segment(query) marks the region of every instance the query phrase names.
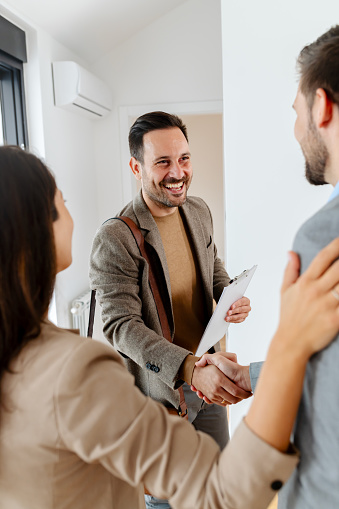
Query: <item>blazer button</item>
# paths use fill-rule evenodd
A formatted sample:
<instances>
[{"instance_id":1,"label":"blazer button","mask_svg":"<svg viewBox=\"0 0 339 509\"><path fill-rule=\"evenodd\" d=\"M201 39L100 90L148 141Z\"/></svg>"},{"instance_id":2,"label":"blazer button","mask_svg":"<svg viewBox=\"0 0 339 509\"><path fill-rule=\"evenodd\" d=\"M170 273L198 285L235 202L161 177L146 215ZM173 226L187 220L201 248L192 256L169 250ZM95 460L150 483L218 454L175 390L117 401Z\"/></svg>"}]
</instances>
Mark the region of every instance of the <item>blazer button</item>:
<instances>
[{"instance_id":1,"label":"blazer button","mask_svg":"<svg viewBox=\"0 0 339 509\"><path fill-rule=\"evenodd\" d=\"M151 366L150 362L147 362L146 364L146 368L150 370L151 368L152 370L152 364Z\"/></svg>"},{"instance_id":2,"label":"blazer button","mask_svg":"<svg viewBox=\"0 0 339 509\"><path fill-rule=\"evenodd\" d=\"M283 482L279 480L276 480L272 482L271 485L272 490L276 491L280 490L283 485Z\"/></svg>"},{"instance_id":3,"label":"blazer button","mask_svg":"<svg viewBox=\"0 0 339 509\"><path fill-rule=\"evenodd\" d=\"M161 369L157 366L154 366L154 372L158 373L160 370Z\"/></svg>"}]
</instances>

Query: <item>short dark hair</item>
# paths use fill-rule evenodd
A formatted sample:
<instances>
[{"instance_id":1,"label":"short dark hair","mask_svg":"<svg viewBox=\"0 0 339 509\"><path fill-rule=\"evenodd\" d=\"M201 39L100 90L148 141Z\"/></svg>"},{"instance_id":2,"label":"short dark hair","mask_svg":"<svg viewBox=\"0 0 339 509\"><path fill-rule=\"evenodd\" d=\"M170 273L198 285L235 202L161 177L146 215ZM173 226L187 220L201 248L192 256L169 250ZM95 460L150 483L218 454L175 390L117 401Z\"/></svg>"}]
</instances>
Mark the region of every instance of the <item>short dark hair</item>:
<instances>
[{"instance_id":1,"label":"short dark hair","mask_svg":"<svg viewBox=\"0 0 339 509\"><path fill-rule=\"evenodd\" d=\"M176 115L160 111L154 111L138 117L130 129L129 136L130 155L142 163L144 162L144 155L143 136L149 132L156 130L167 129L176 127L180 129L188 142L187 128L181 119Z\"/></svg>"},{"instance_id":2,"label":"short dark hair","mask_svg":"<svg viewBox=\"0 0 339 509\"><path fill-rule=\"evenodd\" d=\"M46 314L53 291L56 272L56 258L53 228L53 221L57 219L57 213L54 203L56 188L55 179L45 165L35 156L15 146L1 146L0 151L0 380L5 370L10 369L10 362L20 351L26 343L40 334L41 321Z\"/></svg>"},{"instance_id":3,"label":"short dark hair","mask_svg":"<svg viewBox=\"0 0 339 509\"><path fill-rule=\"evenodd\" d=\"M339 25L336 25L322 35L314 42L304 47L300 53L297 61L297 65L300 76L300 89L306 98L309 108L312 107L316 90L320 88L324 89L330 100L339 105Z\"/></svg>"}]
</instances>

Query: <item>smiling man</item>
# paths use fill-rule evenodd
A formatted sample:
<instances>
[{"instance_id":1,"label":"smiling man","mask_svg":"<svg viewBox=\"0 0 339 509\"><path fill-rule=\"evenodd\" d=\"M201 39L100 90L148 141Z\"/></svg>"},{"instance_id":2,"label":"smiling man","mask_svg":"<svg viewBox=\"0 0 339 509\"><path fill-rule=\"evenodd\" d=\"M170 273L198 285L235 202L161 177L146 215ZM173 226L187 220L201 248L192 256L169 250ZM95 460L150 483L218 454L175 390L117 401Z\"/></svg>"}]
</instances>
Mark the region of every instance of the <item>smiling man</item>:
<instances>
[{"instance_id":1,"label":"smiling man","mask_svg":"<svg viewBox=\"0 0 339 509\"><path fill-rule=\"evenodd\" d=\"M143 155L141 161L137 159L138 152L131 158L130 163L131 168L136 178L142 182L142 195L153 217L163 217L175 213L177 208L185 203L188 189L192 179L192 171L191 156L186 137L179 128L174 127L166 129L156 130L146 133L143 137Z\"/></svg>"},{"instance_id":2,"label":"smiling man","mask_svg":"<svg viewBox=\"0 0 339 509\"><path fill-rule=\"evenodd\" d=\"M144 237L155 274L171 331L172 343L164 338L148 277L148 266L126 224L116 219L109 220L98 230L93 245L90 270L91 287L96 289L102 312L105 336L122 355L129 370L135 377L136 385L147 395L169 407L181 411L179 389L183 389L189 419L197 429L210 433L222 450L228 439L227 417L225 406L229 403L236 403L252 394L244 389L250 387L248 372L236 363L230 363L238 373L236 386L214 365L203 367L194 366L197 359L194 355L204 330L213 312L213 298L217 301L230 279L217 253L213 238L213 225L210 211L203 199L187 196L193 173L186 128L179 117L162 112L152 112L139 117L130 129L129 140L131 156L130 166L134 175L141 183L141 192L118 215L128 217L134 221ZM238 324L246 318L250 310L249 299L243 298L235 303L225 319ZM146 495L147 507L170 507L167 502ZM209 405L199 399L190 388L191 383L213 403Z\"/></svg>"}]
</instances>

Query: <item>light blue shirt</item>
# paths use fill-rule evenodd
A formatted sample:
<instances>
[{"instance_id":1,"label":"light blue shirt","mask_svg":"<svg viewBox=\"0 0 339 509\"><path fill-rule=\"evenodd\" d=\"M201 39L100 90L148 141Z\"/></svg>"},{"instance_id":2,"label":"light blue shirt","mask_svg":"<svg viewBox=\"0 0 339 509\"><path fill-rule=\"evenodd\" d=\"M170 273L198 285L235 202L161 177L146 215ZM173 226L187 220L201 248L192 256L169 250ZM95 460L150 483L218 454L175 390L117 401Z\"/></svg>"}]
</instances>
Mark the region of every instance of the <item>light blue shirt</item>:
<instances>
[{"instance_id":1,"label":"light blue shirt","mask_svg":"<svg viewBox=\"0 0 339 509\"><path fill-rule=\"evenodd\" d=\"M328 201L330 201L335 198L335 197L339 195L339 181L338 181L331 194Z\"/></svg>"}]
</instances>

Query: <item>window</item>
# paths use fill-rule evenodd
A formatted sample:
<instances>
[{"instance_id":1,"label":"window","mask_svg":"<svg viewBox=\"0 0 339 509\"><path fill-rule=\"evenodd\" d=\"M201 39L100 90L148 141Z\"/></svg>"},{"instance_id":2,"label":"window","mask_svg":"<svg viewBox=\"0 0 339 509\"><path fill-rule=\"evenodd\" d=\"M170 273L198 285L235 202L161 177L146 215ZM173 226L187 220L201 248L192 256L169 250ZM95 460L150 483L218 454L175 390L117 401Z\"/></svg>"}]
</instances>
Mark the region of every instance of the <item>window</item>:
<instances>
[{"instance_id":1,"label":"window","mask_svg":"<svg viewBox=\"0 0 339 509\"><path fill-rule=\"evenodd\" d=\"M25 33L17 27L4 18L0 16L0 122L0 144L11 144L18 145L24 148L28 145L25 105L23 75L23 62L27 62L26 53Z\"/></svg>"}]
</instances>

